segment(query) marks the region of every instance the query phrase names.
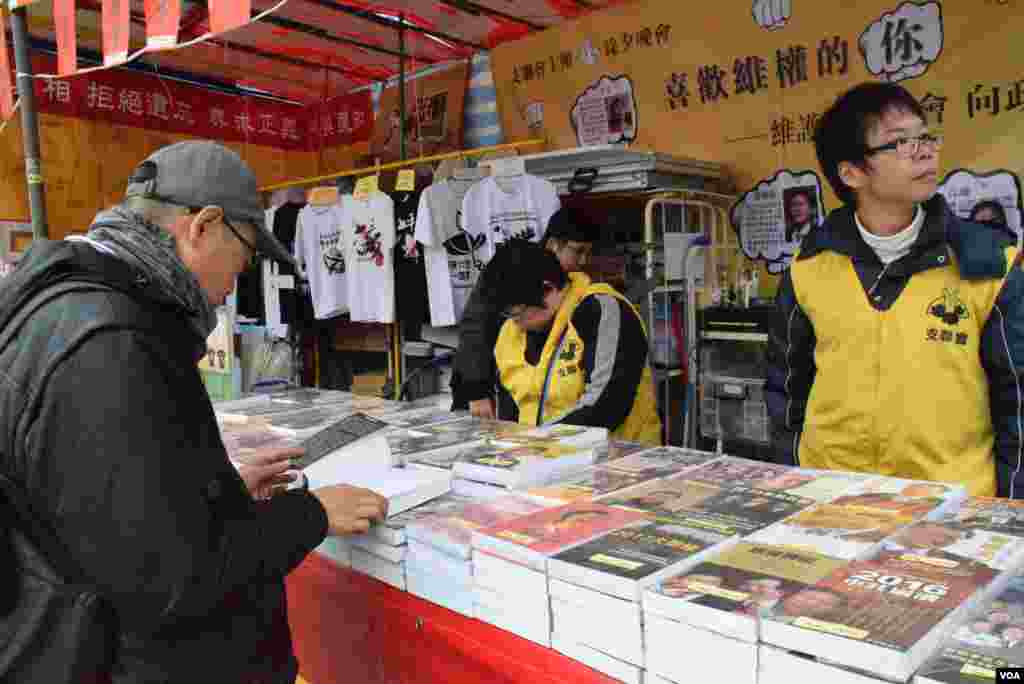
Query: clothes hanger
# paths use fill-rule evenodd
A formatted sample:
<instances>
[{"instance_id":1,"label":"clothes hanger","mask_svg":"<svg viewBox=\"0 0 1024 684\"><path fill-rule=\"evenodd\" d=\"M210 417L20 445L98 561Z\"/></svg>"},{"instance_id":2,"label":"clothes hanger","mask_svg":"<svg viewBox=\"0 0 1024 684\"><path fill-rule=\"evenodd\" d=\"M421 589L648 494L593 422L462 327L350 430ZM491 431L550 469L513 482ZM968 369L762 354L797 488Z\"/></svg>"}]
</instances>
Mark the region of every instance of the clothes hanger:
<instances>
[{"instance_id":1,"label":"clothes hanger","mask_svg":"<svg viewBox=\"0 0 1024 684\"><path fill-rule=\"evenodd\" d=\"M339 200L339 192L337 186L321 186L312 188L308 192L307 197L309 204L317 206L326 206L336 204Z\"/></svg>"}]
</instances>

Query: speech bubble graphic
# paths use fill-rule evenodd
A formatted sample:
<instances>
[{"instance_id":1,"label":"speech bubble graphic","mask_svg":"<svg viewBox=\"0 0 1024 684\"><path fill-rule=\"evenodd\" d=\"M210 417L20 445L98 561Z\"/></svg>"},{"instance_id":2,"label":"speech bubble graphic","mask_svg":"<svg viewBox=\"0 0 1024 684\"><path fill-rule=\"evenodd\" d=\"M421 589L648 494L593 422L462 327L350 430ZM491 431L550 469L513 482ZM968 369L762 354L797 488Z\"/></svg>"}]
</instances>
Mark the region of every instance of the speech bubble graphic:
<instances>
[{"instance_id":1,"label":"speech bubble graphic","mask_svg":"<svg viewBox=\"0 0 1024 684\"><path fill-rule=\"evenodd\" d=\"M788 267L804 236L819 225L825 216L825 210L823 205L821 180L816 172L781 169L770 178L762 180L741 196L731 209L730 218L745 256L752 260L764 260L770 273L779 273Z\"/></svg>"},{"instance_id":2,"label":"speech bubble graphic","mask_svg":"<svg viewBox=\"0 0 1024 684\"><path fill-rule=\"evenodd\" d=\"M884 14L860 35L859 47L869 72L885 81L896 82L920 76L937 60L942 50L944 38L941 5L935 1L918 4L909 1L903 3L893 12Z\"/></svg>"},{"instance_id":3,"label":"speech bubble graphic","mask_svg":"<svg viewBox=\"0 0 1024 684\"><path fill-rule=\"evenodd\" d=\"M1007 225L1020 236L1024 211L1020 178L1011 171L1003 169L981 172L961 168L950 172L938 186L938 192L943 195L956 215L964 219L971 219L976 207L983 202L995 202L1001 207L1006 217Z\"/></svg>"},{"instance_id":4,"label":"speech bubble graphic","mask_svg":"<svg viewBox=\"0 0 1024 684\"><path fill-rule=\"evenodd\" d=\"M570 113L571 123L576 133L579 146L589 146L631 142L636 139L638 131L638 110L632 82L627 76L622 75L614 77L603 76L596 82L587 87L577 99Z\"/></svg>"}]
</instances>

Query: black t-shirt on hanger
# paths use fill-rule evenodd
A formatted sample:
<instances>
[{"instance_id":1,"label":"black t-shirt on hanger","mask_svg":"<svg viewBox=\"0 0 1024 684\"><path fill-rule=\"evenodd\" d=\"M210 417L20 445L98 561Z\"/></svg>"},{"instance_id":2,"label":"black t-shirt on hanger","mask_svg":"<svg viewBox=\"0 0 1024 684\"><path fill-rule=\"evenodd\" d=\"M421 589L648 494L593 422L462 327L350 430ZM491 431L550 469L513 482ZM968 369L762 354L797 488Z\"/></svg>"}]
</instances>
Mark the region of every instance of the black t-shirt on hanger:
<instances>
[{"instance_id":1,"label":"black t-shirt on hanger","mask_svg":"<svg viewBox=\"0 0 1024 684\"><path fill-rule=\"evenodd\" d=\"M278 207L275 212L272 229L275 236L290 253L294 254L294 246L298 216L305 203L287 202ZM303 297L298 289L281 289L279 293L282 323L291 325L304 321L308 322L313 320L312 303L309 296ZM296 275L294 268L282 263L279 267L279 275Z\"/></svg>"},{"instance_id":2,"label":"black t-shirt on hanger","mask_svg":"<svg viewBox=\"0 0 1024 684\"><path fill-rule=\"evenodd\" d=\"M397 316L401 324L404 337L419 340L423 324L428 320L429 305L427 297L427 284L422 245L414 240L416 218L421 192L414 192L395 192L390 194L393 201L396 226L396 239L394 256L395 272L395 291Z\"/></svg>"}]
</instances>

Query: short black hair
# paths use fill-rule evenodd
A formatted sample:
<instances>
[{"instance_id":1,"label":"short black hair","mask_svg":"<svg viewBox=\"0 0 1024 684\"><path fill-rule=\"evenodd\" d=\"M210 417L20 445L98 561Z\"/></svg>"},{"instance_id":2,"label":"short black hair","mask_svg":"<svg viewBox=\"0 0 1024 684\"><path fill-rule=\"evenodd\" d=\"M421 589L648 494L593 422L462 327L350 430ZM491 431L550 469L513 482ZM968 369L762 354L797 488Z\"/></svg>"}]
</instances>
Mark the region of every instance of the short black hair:
<instances>
[{"instance_id":1,"label":"short black hair","mask_svg":"<svg viewBox=\"0 0 1024 684\"><path fill-rule=\"evenodd\" d=\"M814 138L819 165L836 194L844 204L855 205L856 199L854 191L842 181L839 175L839 167L842 162L851 162L862 166L866 162L867 134L886 112L892 109L906 111L926 120L923 110L915 97L900 85L891 83L869 82L854 87L840 95L835 102L816 123Z\"/></svg>"},{"instance_id":2,"label":"short black hair","mask_svg":"<svg viewBox=\"0 0 1024 684\"><path fill-rule=\"evenodd\" d=\"M548 240L555 239L563 242L570 241L588 243L597 242L600 231L580 210L568 207L561 207L550 218L542 242L545 246Z\"/></svg>"},{"instance_id":3,"label":"short black hair","mask_svg":"<svg viewBox=\"0 0 1024 684\"><path fill-rule=\"evenodd\" d=\"M996 223L1002 226L1008 226L1008 221L1006 212L1001 203L996 200L990 199L979 201L972 209L970 215L970 221L977 221L976 216L983 210L987 209L993 212L994 218L990 223Z\"/></svg>"},{"instance_id":4,"label":"short black hair","mask_svg":"<svg viewBox=\"0 0 1024 684\"><path fill-rule=\"evenodd\" d=\"M545 293L544 283L549 282L561 289L568 283L568 278L556 256L539 244L520 240L515 240L500 246L482 274L484 292L495 311L502 311L516 305L543 306Z\"/></svg>"}]
</instances>

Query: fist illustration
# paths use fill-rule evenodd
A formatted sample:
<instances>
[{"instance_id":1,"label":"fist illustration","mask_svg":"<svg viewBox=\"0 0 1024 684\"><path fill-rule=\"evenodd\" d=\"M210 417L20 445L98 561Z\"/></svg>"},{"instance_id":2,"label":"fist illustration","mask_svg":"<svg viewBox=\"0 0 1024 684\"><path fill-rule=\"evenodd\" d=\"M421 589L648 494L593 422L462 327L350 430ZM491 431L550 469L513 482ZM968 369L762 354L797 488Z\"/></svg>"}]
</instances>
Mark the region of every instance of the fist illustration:
<instances>
[{"instance_id":1,"label":"fist illustration","mask_svg":"<svg viewBox=\"0 0 1024 684\"><path fill-rule=\"evenodd\" d=\"M753 0L752 14L756 23L763 28L769 30L777 30L783 28L791 17L791 0Z\"/></svg>"}]
</instances>

